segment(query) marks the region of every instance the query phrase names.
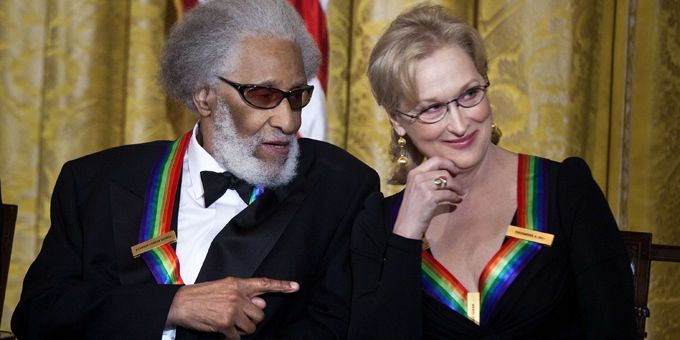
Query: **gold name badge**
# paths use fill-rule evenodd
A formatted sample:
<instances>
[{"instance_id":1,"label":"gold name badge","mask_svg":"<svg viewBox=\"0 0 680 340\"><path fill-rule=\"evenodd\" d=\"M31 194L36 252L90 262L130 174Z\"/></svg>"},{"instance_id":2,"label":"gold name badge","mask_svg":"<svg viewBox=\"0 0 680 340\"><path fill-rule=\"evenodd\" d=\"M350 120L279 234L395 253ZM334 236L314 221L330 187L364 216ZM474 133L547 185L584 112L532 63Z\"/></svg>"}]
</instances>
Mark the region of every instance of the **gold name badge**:
<instances>
[{"instance_id":1,"label":"gold name badge","mask_svg":"<svg viewBox=\"0 0 680 340\"><path fill-rule=\"evenodd\" d=\"M131 247L133 257L137 257L143 253L166 244L172 243L176 241L176 235L174 231L171 231L141 243L135 245Z\"/></svg>"},{"instance_id":2,"label":"gold name badge","mask_svg":"<svg viewBox=\"0 0 680 340\"><path fill-rule=\"evenodd\" d=\"M467 315L469 319L470 319L478 325L480 324L480 292L471 292L467 294Z\"/></svg>"},{"instance_id":3,"label":"gold name badge","mask_svg":"<svg viewBox=\"0 0 680 340\"><path fill-rule=\"evenodd\" d=\"M538 231L525 228L522 228L510 225L508 228L506 235L507 236L528 241L539 243L547 246L551 246L554 238L553 234L546 233Z\"/></svg>"}]
</instances>

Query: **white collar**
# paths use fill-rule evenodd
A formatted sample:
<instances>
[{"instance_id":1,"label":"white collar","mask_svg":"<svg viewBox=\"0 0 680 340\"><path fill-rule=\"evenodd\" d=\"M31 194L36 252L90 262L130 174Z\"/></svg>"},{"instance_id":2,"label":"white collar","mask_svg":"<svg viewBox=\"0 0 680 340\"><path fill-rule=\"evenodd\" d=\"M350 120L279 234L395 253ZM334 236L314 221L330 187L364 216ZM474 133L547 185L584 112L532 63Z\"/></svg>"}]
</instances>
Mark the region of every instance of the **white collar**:
<instances>
[{"instance_id":1,"label":"white collar","mask_svg":"<svg viewBox=\"0 0 680 340\"><path fill-rule=\"evenodd\" d=\"M196 123L193 129L192 136L189 143L185 157L187 162L186 165L187 176L191 182L189 187L191 188L190 191L196 200L200 199L203 196L204 192L200 175L201 171L208 171L223 172L227 171L199 144L196 136L200 132L198 123Z\"/></svg>"}]
</instances>

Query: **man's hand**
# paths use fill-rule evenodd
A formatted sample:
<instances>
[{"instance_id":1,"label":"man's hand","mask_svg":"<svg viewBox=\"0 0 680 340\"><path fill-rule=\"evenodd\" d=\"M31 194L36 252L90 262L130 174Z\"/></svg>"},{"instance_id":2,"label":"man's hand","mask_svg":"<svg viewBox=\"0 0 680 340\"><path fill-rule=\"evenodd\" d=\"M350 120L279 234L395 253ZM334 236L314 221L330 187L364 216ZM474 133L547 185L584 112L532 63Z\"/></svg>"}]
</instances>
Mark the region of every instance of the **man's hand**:
<instances>
[{"instance_id":1,"label":"man's hand","mask_svg":"<svg viewBox=\"0 0 680 340\"><path fill-rule=\"evenodd\" d=\"M264 318L265 301L257 296L262 294L275 292L282 293L289 293L296 292L299 288L298 283L291 281L284 281L265 278L240 278L228 277L220 280L184 286L178 290L173 300L165 326L179 326L205 332L221 333L228 339L239 339L241 334L250 334L254 332L257 324Z\"/></svg>"}]
</instances>

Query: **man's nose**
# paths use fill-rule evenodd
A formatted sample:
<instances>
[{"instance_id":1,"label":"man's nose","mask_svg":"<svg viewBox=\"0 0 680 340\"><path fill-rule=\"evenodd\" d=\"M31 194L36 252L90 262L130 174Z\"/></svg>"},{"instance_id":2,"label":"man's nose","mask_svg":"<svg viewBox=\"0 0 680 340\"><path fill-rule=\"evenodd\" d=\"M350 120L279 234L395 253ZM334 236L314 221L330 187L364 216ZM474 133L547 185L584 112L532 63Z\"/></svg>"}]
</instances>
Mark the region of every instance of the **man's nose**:
<instances>
[{"instance_id":1,"label":"man's nose","mask_svg":"<svg viewBox=\"0 0 680 340\"><path fill-rule=\"evenodd\" d=\"M301 124L301 110L296 111L291 109L291 107L288 98L284 98L278 106L272 109L272 115L269 119L269 123L272 127L280 129L284 134L291 135L297 133Z\"/></svg>"}]
</instances>

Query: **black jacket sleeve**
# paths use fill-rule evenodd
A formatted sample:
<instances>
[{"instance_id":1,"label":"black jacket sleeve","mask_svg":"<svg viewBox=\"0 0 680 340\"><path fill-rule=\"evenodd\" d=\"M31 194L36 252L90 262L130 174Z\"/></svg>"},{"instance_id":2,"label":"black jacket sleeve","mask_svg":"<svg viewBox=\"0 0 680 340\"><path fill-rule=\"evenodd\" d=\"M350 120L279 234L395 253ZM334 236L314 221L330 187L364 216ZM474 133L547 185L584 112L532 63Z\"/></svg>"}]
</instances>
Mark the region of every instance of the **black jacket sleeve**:
<instances>
[{"instance_id":1,"label":"black jacket sleeve","mask_svg":"<svg viewBox=\"0 0 680 340\"><path fill-rule=\"evenodd\" d=\"M604 196L594 180L586 163L581 158L567 158L560 167L558 177L558 186L562 224L569 233L570 261L575 279L579 296L579 303L588 338L597 339L623 339L634 338L635 328L633 309L633 282L630 263L615 220Z\"/></svg>"},{"instance_id":2,"label":"black jacket sleeve","mask_svg":"<svg viewBox=\"0 0 680 340\"><path fill-rule=\"evenodd\" d=\"M364 211L360 214L354 227L351 244L351 260L353 275L352 309L349 334L349 339L418 339L422 337L420 268L422 241L404 238L392 233L392 226L388 218L388 209L384 207L382 194L377 193L366 200Z\"/></svg>"},{"instance_id":3,"label":"black jacket sleeve","mask_svg":"<svg viewBox=\"0 0 680 340\"><path fill-rule=\"evenodd\" d=\"M60 174L53 194L51 206L51 227L45 238L41 251L25 277L21 298L12 318L12 329L19 339L83 338L150 339L161 337L171 302L179 286L147 284L125 286L120 284L114 263L108 259L84 256L84 238L86 226L81 223L81 210L85 198L77 196L86 190L87 183L81 183L75 175L70 163L66 163ZM104 249L113 248L113 241L102 236L99 246ZM97 226L95 230L106 230L107 227Z\"/></svg>"}]
</instances>

